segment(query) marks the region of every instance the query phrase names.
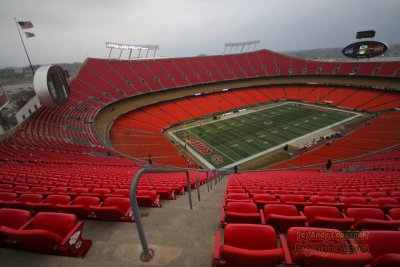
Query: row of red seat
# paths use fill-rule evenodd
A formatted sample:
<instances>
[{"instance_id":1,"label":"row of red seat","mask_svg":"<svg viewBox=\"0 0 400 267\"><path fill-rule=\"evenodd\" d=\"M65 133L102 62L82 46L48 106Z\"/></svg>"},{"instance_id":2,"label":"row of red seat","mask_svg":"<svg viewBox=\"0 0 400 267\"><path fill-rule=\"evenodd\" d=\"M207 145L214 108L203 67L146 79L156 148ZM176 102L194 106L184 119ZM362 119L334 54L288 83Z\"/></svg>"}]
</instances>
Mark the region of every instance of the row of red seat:
<instances>
[{"instance_id":1,"label":"row of red seat","mask_svg":"<svg viewBox=\"0 0 400 267\"><path fill-rule=\"evenodd\" d=\"M299 226L303 226L323 228L331 228L344 231L349 230L400 230L400 205L394 205L388 211L388 215L385 215L383 211L379 208L368 207L364 206L360 207L355 206L347 208L344 213L341 213L338 207L325 203L313 205L306 205L300 209L293 204L265 204L262 209L258 209L257 204L250 202L229 202L225 207L221 208L221 217L220 219L222 228L232 223L270 224L277 232L286 232L290 227Z\"/></svg>"},{"instance_id":2,"label":"row of red seat","mask_svg":"<svg viewBox=\"0 0 400 267\"><path fill-rule=\"evenodd\" d=\"M347 208L355 205L369 207L375 207L385 209L400 205L399 201L400 199L400 191L392 191L390 197L384 192L376 192L376 191L367 193L367 196L362 196L360 192L345 192L341 195L337 194L340 192L328 191L320 191L316 196L310 191L297 191L292 194L286 194L290 191L282 190L271 190L269 194L267 190L262 190L253 189L246 193L228 193L223 200L222 206L226 206L228 202L252 202L262 209L264 204L278 203L285 204L292 204L302 210L304 206L314 205L322 202L331 206L342 208ZM227 190L230 191L237 191L235 190Z\"/></svg>"},{"instance_id":3,"label":"row of red seat","mask_svg":"<svg viewBox=\"0 0 400 267\"><path fill-rule=\"evenodd\" d=\"M23 250L34 252L74 257L83 257L88 251L92 244L92 240L87 240L82 238L83 223L78 221L75 214L46 212L40 212L33 216L29 211L9 208L0 208L0 247Z\"/></svg>"},{"instance_id":4,"label":"row of red seat","mask_svg":"<svg viewBox=\"0 0 400 267\"><path fill-rule=\"evenodd\" d=\"M0 207L22 209L28 210L34 214L42 211L53 212L72 213L81 219L90 219L116 221L133 221L130 201L129 197L119 196L112 196L104 197L103 199L95 195L78 195L73 198L69 195L52 195L44 196L40 194L35 194L25 193L18 196L16 193L4 192L0 192Z\"/></svg>"},{"instance_id":5,"label":"row of red seat","mask_svg":"<svg viewBox=\"0 0 400 267\"><path fill-rule=\"evenodd\" d=\"M178 58L151 60L129 61L89 59L80 75L81 80L86 84L86 91L91 93L103 101L107 100L102 93L106 88L105 83L113 89L111 95L115 98L120 95L120 90L130 96L155 91L206 83L268 76L317 74L324 75L373 75L396 76L400 66L398 62L390 62L384 63L378 62L350 63L321 62L298 59L267 50L262 50L248 53L220 56L211 56L191 58Z\"/></svg>"},{"instance_id":6,"label":"row of red seat","mask_svg":"<svg viewBox=\"0 0 400 267\"><path fill-rule=\"evenodd\" d=\"M271 226L267 225L237 224L230 224L224 229L223 242L221 242L221 231L216 231L213 258L215 267L229 267L248 266L259 267L284 265L285 266L329 266L358 267L372 266L377 267L400 266L400 231L361 231L344 233L339 230L307 227L290 227L286 236L280 233L278 242L277 234Z\"/></svg>"}]
</instances>

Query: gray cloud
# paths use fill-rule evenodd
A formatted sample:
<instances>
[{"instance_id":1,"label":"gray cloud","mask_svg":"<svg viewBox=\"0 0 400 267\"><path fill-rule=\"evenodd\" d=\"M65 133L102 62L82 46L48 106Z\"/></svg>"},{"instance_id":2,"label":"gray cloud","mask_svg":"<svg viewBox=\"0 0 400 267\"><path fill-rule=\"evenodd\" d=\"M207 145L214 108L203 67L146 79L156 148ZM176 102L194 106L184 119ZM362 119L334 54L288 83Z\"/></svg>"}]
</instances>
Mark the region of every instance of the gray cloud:
<instances>
[{"instance_id":1,"label":"gray cloud","mask_svg":"<svg viewBox=\"0 0 400 267\"><path fill-rule=\"evenodd\" d=\"M159 55L172 57L181 56L195 56L202 53L209 54L222 54L224 42L252 40L260 39L262 43L257 47L280 51L344 46L355 40L355 33L360 30L373 29L377 31L376 39L390 43L400 43L399 15L400 1L396 0L300 0L249 0L245 1L233 0L122 0L117 1L105 0L0 0L0 29L3 37L0 46L0 67L26 65L27 62L13 17L19 20L30 20L36 26L30 31L35 33L37 37L24 40L34 64L83 61L88 57L108 57L108 51L104 45L104 41L110 41L135 44L160 44Z\"/></svg>"}]
</instances>

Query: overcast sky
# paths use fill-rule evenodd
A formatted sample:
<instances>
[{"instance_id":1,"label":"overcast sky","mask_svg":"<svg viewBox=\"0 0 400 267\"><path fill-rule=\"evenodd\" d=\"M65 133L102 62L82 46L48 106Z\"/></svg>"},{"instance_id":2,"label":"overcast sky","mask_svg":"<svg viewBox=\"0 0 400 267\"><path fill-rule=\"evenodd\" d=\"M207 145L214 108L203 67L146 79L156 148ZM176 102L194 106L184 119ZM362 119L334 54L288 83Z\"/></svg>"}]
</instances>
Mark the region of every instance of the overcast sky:
<instances>
[{"instance_id":1,"label":"overcast sky","mask_svg":"<svg viewBox=\"0 0 400 267\"><path fill-rule=\"evenodd\" d=\"M355 40L356 31L374 29L377 33L375 39L389 43L400 43L400 0L394 0L172 0L0 0L0 67L13 66L22 66L28 64L14 20L31 21L35 27L26 31L34 33L36 37L24 40L33 64L42 64L68 62L82 62L88 57L107 58L109 50L105 46L106 41L131 44L157 44L161 47L156 55L171 57L194 56L201 54L222 54L225 42L260 40L258 47L278 51L290 51L316 48L343 47Z\"/></svg>"}]
</instances>

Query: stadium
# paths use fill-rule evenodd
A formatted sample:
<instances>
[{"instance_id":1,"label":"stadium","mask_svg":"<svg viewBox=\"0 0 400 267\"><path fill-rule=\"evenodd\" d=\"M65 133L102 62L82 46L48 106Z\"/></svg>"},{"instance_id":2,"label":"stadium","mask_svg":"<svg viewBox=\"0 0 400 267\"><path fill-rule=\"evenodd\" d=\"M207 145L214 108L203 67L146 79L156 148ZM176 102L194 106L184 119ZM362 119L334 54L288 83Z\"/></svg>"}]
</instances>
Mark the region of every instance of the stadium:
<instances>
[{"instance_id":1,"label":"stadium","mask_svg":"<svg viewBox=\"0 0 400 267\"><path fill-rule=\"evenodd\" d=\"M0 259L4 266L274 266L400 266L400 60L380 57L366 60L326 61L299 58L267 49L250 49L257 41L227 43L223 54L165 58L152 56L121 58L123 51L157 52L158 47L107 43L107 49L120 51L120 58L87 58L73 77L57 65L37 68L32 80L36 95L16 114L17 125L2 129L0 148ZM10 100L0 94L1 106L6 106Z\"/></svg>"}]
</instances>

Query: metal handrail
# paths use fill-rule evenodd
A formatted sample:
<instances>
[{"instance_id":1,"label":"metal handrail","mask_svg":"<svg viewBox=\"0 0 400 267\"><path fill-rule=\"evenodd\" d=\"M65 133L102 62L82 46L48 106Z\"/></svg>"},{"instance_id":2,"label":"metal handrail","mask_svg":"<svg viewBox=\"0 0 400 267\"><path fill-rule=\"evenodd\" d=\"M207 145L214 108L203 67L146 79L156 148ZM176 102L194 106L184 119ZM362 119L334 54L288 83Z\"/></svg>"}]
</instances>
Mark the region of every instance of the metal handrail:
<instances>
[{"instance_id":1,"label":"metal handrail","mask_svg":"<svg viewBox=\"0 0 400 267\"><path fill-rule=\"evenodd\" d=\"M191 189L189 173L187 169L173 169L151 168L146 168L138 170L134 176L132 180L130 191L130 201L132 208L133 214L143 251L140 257L141 260L146 262L151 260L154 256L154 250L149 248L144 231L140 216L139 209L136 197L136 192L137 186L142 175L148 173L175 173L184 172L186 173L187 187L189 202L190 209L192 210L192 204Z\"/></svg>"}]
</instances>

